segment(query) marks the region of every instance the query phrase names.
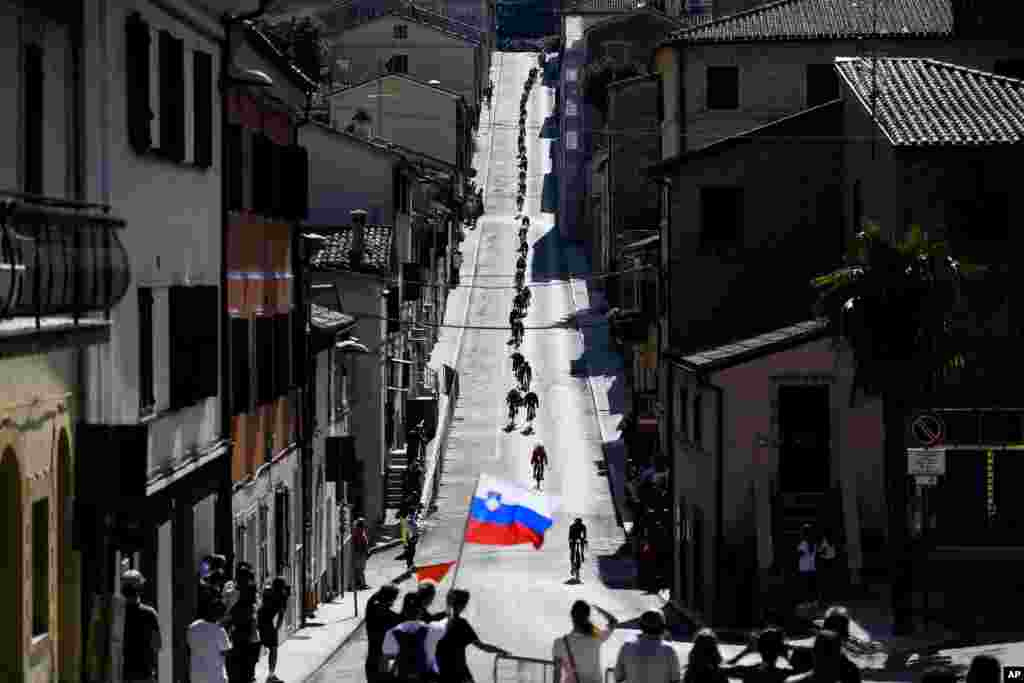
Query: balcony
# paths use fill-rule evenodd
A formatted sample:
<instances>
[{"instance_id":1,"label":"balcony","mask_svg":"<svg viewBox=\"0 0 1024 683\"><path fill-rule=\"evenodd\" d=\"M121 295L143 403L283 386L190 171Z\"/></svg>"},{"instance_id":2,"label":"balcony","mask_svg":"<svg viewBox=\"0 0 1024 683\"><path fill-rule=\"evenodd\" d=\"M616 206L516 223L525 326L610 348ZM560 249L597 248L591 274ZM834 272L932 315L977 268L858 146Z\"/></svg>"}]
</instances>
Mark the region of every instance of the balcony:
<instances>
[{"instance_id":1,"label":"balcony","mask_svg":"<svg viewBox=\"0 0 1024 683\"><path fill-rule=\"evenodd\" d=\"M126 225L123 220L110 215L109 207L62 199L0 190L0 341L6 354L20 343L28 343L29 350L40 351L45 347L83 341L79 335L101 341L106 338L109 325L106 314L124 297L130 283L130 270L127 253L116 234ZM95 316L104 312L103 319Z\"/></svg>"}]
</instances>

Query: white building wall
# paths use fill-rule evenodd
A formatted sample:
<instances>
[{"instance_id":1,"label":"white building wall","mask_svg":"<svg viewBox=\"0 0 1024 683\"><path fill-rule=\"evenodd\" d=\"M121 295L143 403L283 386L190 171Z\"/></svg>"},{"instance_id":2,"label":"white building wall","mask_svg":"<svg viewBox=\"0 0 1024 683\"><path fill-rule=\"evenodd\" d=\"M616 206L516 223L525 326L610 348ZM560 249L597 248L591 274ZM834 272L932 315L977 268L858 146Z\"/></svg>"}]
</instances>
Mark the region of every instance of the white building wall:
<instances>
[{"instance_id":1,"label":"white building wall","mask_svg":"<svg viewBox=\"0 0 1024 683\"><path fill-rule=\"evenodd\" d=\"M373 135L454 165L457 157L456 101L451 94L415 83L398 76L374 81L331 95L331 122L347 124L359 109L365 110L373 120Z\"/></svg>"},{"instance_id":2,"label":"white building wall","mask_svg":"<svg viewBox=\"0 0 1024 683\"><path fill-rule=\"evenodd\" d=\"M344 81L357 84L387 71L385 64L394 54L408 55L408 75L425 83L436 78L442 87L463 95L468 102L475 103L480 75L480 65L476 60L477 45L452 35L398 17L388 16L371 21L330 39L332 60L346 60L349 66ZM407 25L407 39L394 38L395 25Z\"/></svg>"},{"instance_id":3,"label":"white building wall","mask_svg":"<svg viewBox=\"0 0 1024 683\"><path fill-rule=\"evenodd\" d=\"M337 226L350 224L350 211L354 209L367 209L369 223L392 225L394 220L393 199L393 168L397 157L382 150L376 151L358 141L315 124L301 127L299 141L308 150L310 167L310 210L307 222L312 225L324 225ZM346 126L351 114L344 122Z\"/></svg>"},{"instance_id":4,"label":"white building wall","mask_svg":"<svg viewBox=\"0 0 1024 683\"><path fill-rule=\"evenodd\" d=\"M120 238L128 252L133 278L127 295L111 314L113 328L109 346L88 351L88 421L117 424L137 422L140 417L138 378L139 366L138 286L154 287L154 370L167 367L168 344L175 331L168 328L168 288L175 285L220 285L221 219L220 97L215 90L213 98L213 165L206 170L192 164L192 130L187 127L185 163L168 162L152 154L140 155L130 146L127 132L125 30L127 16L137 10L151 27L154 45L158 44L158 32L166 29L185 42L185 62L190 63L191 51L201 50L212 56L214 74L219 73L219 45L210 37L204 36L151 3L140 0L104 5L86 0L86 13L101 26L95 35L100 44L90 50L85 62L93 68L99 97L88 96L89 125L97 124L108 146L93 147L89 164L100 176L90 182L90 192L113 205L113 211L128 223ZM220 436L219 398L213 396L182 410L167 413L170 377L165 373L156 372L156 417L150 428L150 473L177 462L193 448L204 449ZM191 96L186 98L185 121L191 121ZM192 88L188 70L186 74L186 92Z\"/></svg>"}]
</instances>

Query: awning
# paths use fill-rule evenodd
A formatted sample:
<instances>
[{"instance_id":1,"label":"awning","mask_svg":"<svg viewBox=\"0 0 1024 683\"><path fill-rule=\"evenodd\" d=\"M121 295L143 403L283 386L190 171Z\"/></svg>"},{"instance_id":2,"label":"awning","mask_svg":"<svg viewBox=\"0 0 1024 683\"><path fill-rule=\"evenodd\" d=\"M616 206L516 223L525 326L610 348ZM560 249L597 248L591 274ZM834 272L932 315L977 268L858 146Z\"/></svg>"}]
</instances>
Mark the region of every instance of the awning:
<instances>
[{"instance_id":1,"label":"awning","mask_svg":"<svg viewBox=\"0 0 1024 683\"><path fill-rule=\"evenodd\" d=\"M339 335L343 334L354 327L356 320L354 316L346 314L329 307L317 304L311 304L309 344L311 352L316 355L334 346Z\"/></svg>"},{"instance_id":2,"label":"awning","mask_svg":"<svg viewBox=\"0 0 1024 683\"><path fill-rule=\"evenodd\" d=\"M130 268L127 253L117 233L125 227L124 221L109 214L109 207L22 193L0 191L0 317L72 315L111 309L124 297L130 283Z\"/></svg>"},{"instance_id":3,"label":"awning","mask_svg":"<svg viewBox=\"0 0 1024 683\"><path fill-rule=\"evenodd\" d=\"M658 417L639 417L637 427L638 432L645 433L658 433Z\"/></svg>"}]
</instances>

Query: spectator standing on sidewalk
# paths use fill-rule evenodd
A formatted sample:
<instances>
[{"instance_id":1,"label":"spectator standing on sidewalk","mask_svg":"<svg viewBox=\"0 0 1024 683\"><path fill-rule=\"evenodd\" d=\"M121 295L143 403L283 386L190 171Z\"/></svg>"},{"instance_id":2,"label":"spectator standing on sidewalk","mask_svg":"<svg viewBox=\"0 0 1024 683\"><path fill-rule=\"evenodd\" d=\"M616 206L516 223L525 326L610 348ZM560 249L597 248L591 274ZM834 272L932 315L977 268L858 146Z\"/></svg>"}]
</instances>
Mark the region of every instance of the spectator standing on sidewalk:
<instances>
[{"instance_id":1,"label":"spectator standing on sidewalk","mask_svg":"<svg viewBox=\"0 0 1024 683\"><path fill-rule=\"evenodd\" d=\"M615 678L618 683L679 683L681 667L676 651L663 640L666 629L664 618L659 612L649 611L640 616L641 634L635 641L625 643L620 650L615 668Z\"/></svg>"},{"instance_id":2,"label":"spectator standing on sidewalk","mask_svg":"<svg viewBox=\"0 0 1024 683\"><path fill-rule=\"evenodd\" d=\"M701 628L694 638L693 645L688 657L688 661L685 674L683 678L683 683L728 683L728 679L721 666L723 659L719 649L717 635L710 628Z\"/></svg>"},{"instance_id":3,"label":"spectator standing on sidewalk","mask_svg":"<svg viewBox=\"0 0 1024 683\"><path fill-rule=\"evenodd\" d=\"M791 676L786 679L786 683L839 683L841 675L841 639L834 631L822 630L815 638L813 649L813 668L809 671Z\"/></svg>"},{"instance_id":4,"label":"spectator standing on sidewalk","mask_svg":"<svg viewBox=\"0 0 1024 683\"><path fill-rule=\"evenodd\" d=\"M200 606L200 617L187 628L187 641L190 663L190 683L228 683L228 679L225 660L231 649L231 644L226 631L218 622L224 615L224 603L218 599L204 599Z\"/></svg>"},{"instance_id":5,"label":"spectator standing on sidewalk","mask_svg":"<svg viewBox=\"0 0 1024 683\"><path fill-rule=\"evenodd\" d=\"M383 643L387 632L403 621L402 615L397 613L392 609L399 595L399 588L393 584L385 584L369 600L366 607L366 628L368 647L365 668L367 683L376 683L386 678L386 671L383 658Z\"/></svg>"},{"instance_id":6,"label":"spectator standing on sidewalk","mask_svg":"<svg viewBox=\"0 0 1024 683\"><path fill-rule=\"evenodd\" d=\"M403 520L402 537L406 549L403 555L407 565L407 569L413 569L415 554L419 538L419 529L415 511L411 511Z\"/></svg>"},{"instance_id":7,"label":"spectator standing on sidewalk","mask_svg":"<svg viewBox=\"0 0 1024 683\"><path fill-rule=\"evenodd\" d=\"M257 590L255 586L248 583L239 588L239 596L228 615L232 648L229 660L229 676L231 683L250 683L255 675L255 668L261 648L256 615Z\"/></svg>"},{"instance_id":8,"label":"spectator standing on sidewalk","mask_svg":"<svg viewBox=\"0 0 1024 683\"><path fill-rule=\"evenodd\" d=\"M817 585L816 568L816 548L812 538L810 525L806 524L802 526L800 540L797 546L798 560L799 590L802 597L801 605L812 605L816 600Z\"/></svg>"},{"instance_id":9,"label":"spectator standing on sidewalk","mask_svg":"<svg viewBox=\"0 0 1024 683\"><path fill-rule=\"evenodd\" d=\"M126 683L154 683L157 679L157 656L162 647L162 642L157 612L154 608L141 602L141 590L146 581L138 570L126 570L121 577L121 592L126 601L124 614L123 657L122 680Z\"/></svg>"},{"instance_id":10,"label":"spectator standing on sidewalk","mask_svg":"<svg viewBox=\"0 0 1024 683\"><path fill-rule=\"evenodd\" d=\"M567 680L576 683L603 683L603 673L600 666L600 646L607 641L619 623L615 617L598 606L592 606L607 619L608 629L599 629L591 621L591 605L582 600L577 600L572 606L570 614L573 627L572 631L554 641L552 658L555 663L555 671L560 673L560 680Z\"/></svg>"},{"instance_id":11,"label":"spectator standing on sidewalk","mask_svg":"<svg viewBox=\"0 0 1024 683\"><path fill-rule=\"evenodd\" d=\"M435 582L430 581L422 581L417 588L420 604L420 618L425 622L429 623L441 621L447 618L447 611L434 612L430 612L429 608L435 600L437 591Z\"/></svg>"},{"instance_id":12,"label":"spectator standing on sidewalk","mask_svg":"<svg viewBox=\"0 0 1024 683\"><path fill-rule=\"evenodd\" d=\"M421 611L420 597L418 592L406 593L403 601L402 622L388 631L383 642L383 657L397 660L393 671L398 681L413 683L437 682L435 653L428 650L428 638L433 630L443 631L443 626L436 624L428 624L420 619Z\"/></svg>"},{"instance_id":13,"label":"spectator standing on sidewalk","mask_svg":"<svg viewBox=\"0 0 1024 683\"><path fill-rule=\"evenodd\" d=\"M473 683L473 678L467 663L465 652L468 645L474 645L485 652L507 656L508 652L497 646L482 642L473 628L466 619L461 616L469 601L470 593L463 589L452 589L447 595L447 602L450 614L443 633L436 650L436 659L441 680L447 683Z\"/></svg>"},{"instance_id":14,"label":"spectator standing on sidewalk","mask_svg":"<svg viewBox=\"0 0 1024 683\"><path fill-rule=\"evenodd\" d=\"M361 517L356 520L352 534L353 560L353 579L352 577L353 590L358 589L366 589L370 587L366 584L365 574L365 569L369 553L369 541L365 518Z\"/></svg>"},{"instance_id":15,"label":"spectator standing on sidewalk","mask_svg":"<svg viewBox=\"0 0 1024 683\"><path fill-rule=\"evenodd\" d=\"M794 672L778 667L778 660L785 657L785 641L783 632L775 627L768 627L758 634L755 644L747 648L729 661L723 668L728 678L739 678L748 683L784 683L785 679ZM754 650L760 655L761 662L752 666L730 666Z\"/></svg>"},{"instance_id":16,"label":"spectator standing on sidewalk","mask_svg":"<svg viewBox=\"0 0 1024 683\"><path fill-rule=\"evenodd\" d=\"M840 640L841 645L850 639L850 618L847 609L841 606L832 606L826 611L823 623L823 629L836 633ZM861 683L861 671L841 650L840 655L840 677L841 683Z\"/></svg>"},{"instance_id":17,"label":"spectator standing on sidewalk","mask_svg":"<svg viewBox=\"0 0 1024 683\"><path fill-rule=\"evenodd\" d=\"M275 675L279 642L279 631L284 618L287 601L290 595L290 588L283 577L277 577L263 592L261 603L257 613L257 623L261 644L268 649L268 683L280 683L280 679Z\"/></svg>"}]
</instances>

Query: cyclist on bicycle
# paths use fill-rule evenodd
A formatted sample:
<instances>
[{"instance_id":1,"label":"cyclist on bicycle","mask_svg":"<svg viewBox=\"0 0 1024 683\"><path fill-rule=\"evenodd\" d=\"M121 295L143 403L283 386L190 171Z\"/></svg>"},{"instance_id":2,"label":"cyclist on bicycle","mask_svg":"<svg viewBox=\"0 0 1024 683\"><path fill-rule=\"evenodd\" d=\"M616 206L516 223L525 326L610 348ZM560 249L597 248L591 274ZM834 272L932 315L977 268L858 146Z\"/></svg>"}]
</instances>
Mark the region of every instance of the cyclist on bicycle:
<instances>
[{"instance_id":1,"label":"cyclist on bicycle","mask_svg":"<svg viewBox=\"0 0 1024 683\"><path fill-rule=\"evenodd\" d=\"M517 319L512 329L513 343L517 350L522 343L525 331L525 328L521 320L522 319Z\"/></svg>"},{"instance_id":2,"label":"cyclist on bicycle","mask_svg":"<svg viewBox=\"0 0 1024 683\"><path fill-rule=\"evenodd\" d=\"M571 563L575 574L577 571L577 558L582 565L583 549L588 546L587 537L587 530L581 518L576 518L569 530L569 542L571 558Z\"/></svg>"},{"instance_id":3,"label":"cyclist on bicycle","mask_svg":"<svg viewBox=\"0 0 1024 683\"><path fill-rule=\"evenodd\" d=\"M544 446L538 442L533 449L531 457L531 464L533 467L534 478L537 482L538 490L540 487L540 483L544 477L544 472L548 465L548 458Z\"/></svg>"},{"instance_id":4,"label":"cyclist on bicycle","mask_svg":"<svg viewBox=\"0 0 1024 683\"><path fill-rule=\"evenodd\" d=\"M521 390L525 392L529 390L529 386L532 379L532 369L528 361L524 361L520 366L517 376L521 386Z\"/></svg>"},{"instance_id":5,"label":"cyclist on bicycle","mask_svg":"<svg viewBox=\"0 0 1024 683\"><path fill-rule=\"evenodd\" d=\"M526 410L526 418L528 422L532 422L536 416L536 411L539 406L539 399L535 391L529 390L522 399Z\"/></svg>"},{"instance_id":6,"label":"cyclist on bicycle","mask_svg":"<svg viewBox=\"0 0 1024 683\"><path fill-rule=\"evenodd\" d=\"M520 351L515 351L511 356L512 361L513 365L513 373L518 376L519 367L526 360Z\"/></svg>"},{"instance_id":7,"label":"cyclist on bicycle","mask_svg":"<svg viewBox=\"0 0 1024 683\"><path fill-rule=\"evenodd\" d=\"M508 393L506 399L506 403L508 407L508 414L509 424L514 425L518 410L522 400L520 393L517 388L513 387Z\"/></svg>"},{"instance_id":8,"label":"cyclist on bicycle","mask_svg":"<svg viewBox=\"0 0 1024 683\"><path fill-rule=\"evenodd\" d=\"M528 216L524 216L522 219L521 224L522 222L522 227L528 228L530 225L530 220Z\"/></svg>"}]
</instances>

